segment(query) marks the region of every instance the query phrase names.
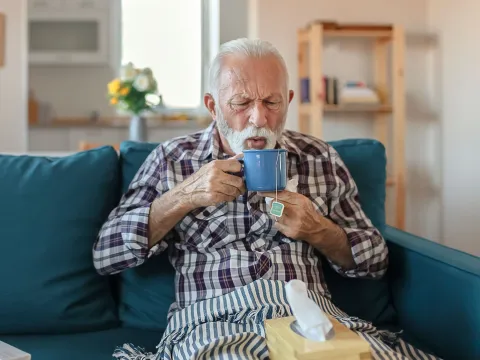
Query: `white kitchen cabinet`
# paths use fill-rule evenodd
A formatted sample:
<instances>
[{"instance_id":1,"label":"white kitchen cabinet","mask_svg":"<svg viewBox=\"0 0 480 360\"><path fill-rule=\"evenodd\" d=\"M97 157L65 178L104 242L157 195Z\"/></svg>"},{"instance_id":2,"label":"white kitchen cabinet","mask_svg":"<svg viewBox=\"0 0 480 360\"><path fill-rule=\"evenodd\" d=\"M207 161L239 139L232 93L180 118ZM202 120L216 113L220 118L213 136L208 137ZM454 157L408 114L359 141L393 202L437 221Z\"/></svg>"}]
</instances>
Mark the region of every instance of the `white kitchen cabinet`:
<instances>
[{"instance_id":1,"label":"white kitchen cabinet","mask_svg":"<svg viewBox=\"0 0 480 360\"><path fill-rule=\"evenodd\" d=\"M35 17L39 13L47 11L52 12L66 13L64 14L73 13L78 11L91 10L98 10L108 12L113 2L117 1L120 2L120 0L28 0L28 4L29 16Z\"/></svg>"},{"instance_id":2,"label":"white kitchen cabinet","mask_svg":"<svg viewBox=\"0 0 480 360\"><path fill-rule=\"evenodd\" d=\"M110 0L64 0L65 2L65 7L69 9L78 10L86 10L84 9L93 10L108 10L110 5ZM117 1L122 1L120 0L114 0Z\"/></svg>"},{"instance_id":3,"label":"white kitchen cabinet","mask_svg":"<svg viewBox=\"0 0 480 360\"><path fill-rule=\"evenodd\" d=\"M64 6L64 0L29 0L28 3L28 10L30 14L35 12L38 11L54 11L62 9Z\"/></svg>"},{"instance_id":4,"label":"white kitchen cabinet","mask_svg":"<svg viewBox=\"0 0 480 360\"><path fill-rule=\"evenodd\" d=\"M110 0L30 0L29 5L28 23L29 39L29 62L33 65L105 65L109 63L111 45L109 40L112 36L111 31Z\"/></svg>"}]
</instances>

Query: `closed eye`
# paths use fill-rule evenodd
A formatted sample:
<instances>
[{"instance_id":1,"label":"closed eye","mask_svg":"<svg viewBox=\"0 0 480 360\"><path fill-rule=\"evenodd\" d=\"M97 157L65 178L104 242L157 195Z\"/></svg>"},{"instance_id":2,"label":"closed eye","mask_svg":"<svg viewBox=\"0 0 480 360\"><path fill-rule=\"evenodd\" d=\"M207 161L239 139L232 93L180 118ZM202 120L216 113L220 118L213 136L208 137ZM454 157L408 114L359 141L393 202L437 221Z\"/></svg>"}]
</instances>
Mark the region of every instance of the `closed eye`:
<instances>
[{"instance_id":1,"label":"closed eye","mask_svg":"<svg viewBox=\"0 0 480 360\"><path fill-rule=\"evenodd\" d=\"M233 108L242 109L246 107L251 101L249 100L245 100L247 101L238 102L234 102L230 103L231 107Z\"/></svg>"},{"instance_id":2,"label":"closed eye","mask_svg":"<svg viewBox=\"0 0 480 360\"><path fill-rule=\"evenodd\" d=\"M278 107L280 103L281 102L275 101L264 101L264 104L268 107L273 109L274 108Z\"/></svg>"}]
</instances>

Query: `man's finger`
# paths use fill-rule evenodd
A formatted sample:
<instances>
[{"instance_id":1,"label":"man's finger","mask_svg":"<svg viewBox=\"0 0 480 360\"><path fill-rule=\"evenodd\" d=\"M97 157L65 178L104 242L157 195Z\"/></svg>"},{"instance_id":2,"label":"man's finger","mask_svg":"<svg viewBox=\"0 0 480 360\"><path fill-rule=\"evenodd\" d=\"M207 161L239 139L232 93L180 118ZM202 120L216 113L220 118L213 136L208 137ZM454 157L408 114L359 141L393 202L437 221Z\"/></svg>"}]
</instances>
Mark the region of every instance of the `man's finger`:
<instances>
[{"instance_id":1,"label":"man's finger","mask_svg":"<svg viewBox=\"0 0 480 360\"><path fill-rule=\"evenodd\" d=\"M215 164L221 170L225 172L236 173L236 172L240 172L242 168L242 165L238 158L234 157L233 158L224 160L217 160ZM240 155L235 155L238 156Z\"/></svg>"},{"instance_id":2,"label":"man's finger","mask_svg":"<svg viewBox=\"0 0 480 360\"><path fill-rule=\"evenodd\" d=\"M235 197L235 198L243 194L240 189L234 186L226 184L219 184L215 191L224 195L231 196Z\"/></svg>"},{"instance_id":3,"label":"man's finger","mask_svg":"<svg viewBox=\"0 0 480 360\"><path fill-rule=\"evenodd\" d=\"M227 184L235 187L242 191L243 194L245 191L245 186L243 178L239 176L226 173L225 174L221 174L221 175L218 179L220 183Z\"/></svg>"},{"instance_id":4,"label":"man's finger","mask_svg":"<svg viewBox=\"0 0 480 360\"><path fill-rule=\"evenodd\" d=\"M287 224L288 220L284 215L283 213L281 217L277 217L275 216L270 214L270 215L275 222L275 224L280 224L286 226L287 226Z\"/></svg>"},{"instance_id":5,"label":"man's finger","mask_svg":"<svg viewBox=\"0 0 480 360\"><path fill-rule=\"evenodd\" d=\"M283 224L279 222L275 222L274 227L283 234L287 236L289 236L289 232L290 233L288 225Z\"/></svg>"},{"instance_id":6,"label":"man's finger","mask_svg":"<svg viewBox=\"0 0 480 360\"><path fill-rule=\"evenodd\" d=\"M284 207L281 218L285 219L288 218L292 218L299 211L297 207L295 205L287 204L288 205L284 205Z\"/></svg>"},{"instance_id":7,"label":"man's finger","mask_svg":"<svg viewBox=\"0 0 480 360\"><path fill-rule=\"evenodd\" d=\"M265 197L269 197L281 201L292 204L296 204L297 203L296 199L299 194L297 193L291 192L287 190L282 190L284 191L274 192L258 192L258 195Z\"/></svg>"}]
</instances>

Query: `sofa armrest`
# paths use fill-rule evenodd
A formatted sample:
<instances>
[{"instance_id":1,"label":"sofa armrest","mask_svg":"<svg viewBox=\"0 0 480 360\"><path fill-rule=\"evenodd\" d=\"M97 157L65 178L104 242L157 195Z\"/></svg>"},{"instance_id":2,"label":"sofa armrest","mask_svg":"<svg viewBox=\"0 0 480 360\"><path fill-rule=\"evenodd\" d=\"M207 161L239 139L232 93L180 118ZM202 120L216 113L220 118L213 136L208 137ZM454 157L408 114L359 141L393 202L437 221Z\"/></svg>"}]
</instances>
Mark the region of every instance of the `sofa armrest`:
<instances>
[{"instance_id":1,"label":"sofa armrest","mask_svg":"<svg viewBox=\"0 0 480 360\"><path fill-rule=\"evenodd\" d=\"M399 322L406 334L417 341L426 348L445 359L480 359L480 258L465 253L388 226L384 232L390 251L390 264L389 276L394 305L398 313Z\"/></svg>"}]
</instances>

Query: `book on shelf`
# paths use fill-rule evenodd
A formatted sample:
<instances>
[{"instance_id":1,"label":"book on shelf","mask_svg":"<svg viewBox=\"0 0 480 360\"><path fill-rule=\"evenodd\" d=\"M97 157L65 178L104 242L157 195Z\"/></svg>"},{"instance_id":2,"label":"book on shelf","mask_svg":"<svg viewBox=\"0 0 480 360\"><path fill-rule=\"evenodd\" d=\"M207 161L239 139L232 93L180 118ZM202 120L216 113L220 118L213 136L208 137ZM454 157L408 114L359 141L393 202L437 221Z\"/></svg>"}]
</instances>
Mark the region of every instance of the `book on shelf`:
<instances>
[{"instance_id":1,"label":"book on shelf","mask_svg":"<svg viewBox=\"0 0 480 360\"><path fill-rule=\"evenodd\" d=\"M376 105L380 104L380 99L376 91L368 86L363 81L347 81L340 87L338 77L324 76L322 83L321 91L318 95L321 101L326 105L337 105L360 104L367 104ZM301 103L310 103L310 78L302 78L300 86L300 99Z\"/></svg>"},{"instance_id":2,"label":"book on shelf","mask_svg":"<svg viewBox=\"0 0 480 360\"><path fill-rule=\"evenodd\" d=\"M333 105L338 105L339 101L339 94L338 79L335 77L324 76L320 94L318 94L319 98L326 104ZM300 81L300 99L301 103L310 103L310 78L302 78Z\"/></svg>"}]
</instances>

